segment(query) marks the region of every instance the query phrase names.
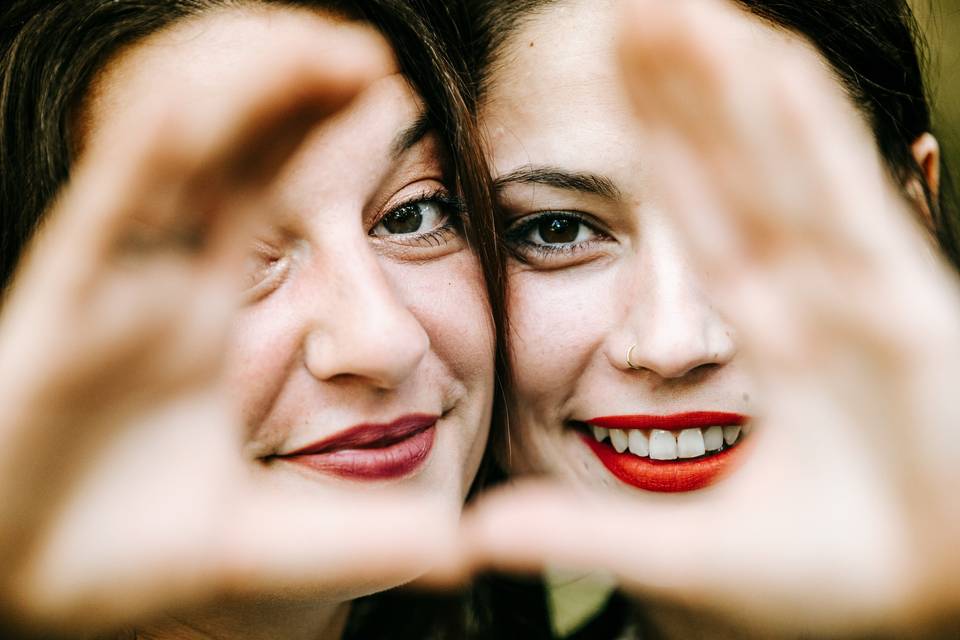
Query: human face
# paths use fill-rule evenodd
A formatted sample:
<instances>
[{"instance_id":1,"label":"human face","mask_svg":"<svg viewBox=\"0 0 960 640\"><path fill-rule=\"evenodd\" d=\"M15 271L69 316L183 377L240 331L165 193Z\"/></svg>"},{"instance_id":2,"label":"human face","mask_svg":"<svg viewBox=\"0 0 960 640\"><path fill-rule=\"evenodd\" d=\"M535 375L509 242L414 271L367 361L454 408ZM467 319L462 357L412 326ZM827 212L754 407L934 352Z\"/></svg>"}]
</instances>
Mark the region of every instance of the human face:
<instances>
[{"instance_id":1,"label":"human face","mask_svg":"<svg viewBox=\"0 0 960 640\"><path fill-rule=\"evenodd\" d=\"M464 239L436 137L422 128L422 105L403 77L397 72L372 84L345 110L313 132L276 185L276 206L258 227L244 275L245 304L238 318L229 359L228 380L247 427L245 451L260 481L318 495L365 491L388 485L427 491L459 508L478 467L489 426L493 379L493 337L481 272ZM336 29L336 20L292 9L261 8L220 11L180 24L127 51L103 73L90 104L90 136L99 135L110 113L150 93L152 79L173 76L198 92L216 90L221 79L246 68L271 42L282 20L314 20Z\"/></svg>"},{"instance_id":2,"label":"human face","mask_svg":"<svg viewBox=\"0 0 960 640\"><path fill-rule=\"evenodd\" d=\"M529 17L507 43L491 82L482 114L488 134L507 240L512 250L509 303L516 392L511 408L510 467L519 472L549 472L585 483L607 485L623 491L689 491L709 486L736 464L753 410L752 383L737 355L737 336L711 304L711 274L698 272L688 257L651 170L658 159L645 151L645 137L621 80L616 48L618 2L561 2ZM758 24L754 29L758 51L785 36Z\"/></svg>"}]
</instances>

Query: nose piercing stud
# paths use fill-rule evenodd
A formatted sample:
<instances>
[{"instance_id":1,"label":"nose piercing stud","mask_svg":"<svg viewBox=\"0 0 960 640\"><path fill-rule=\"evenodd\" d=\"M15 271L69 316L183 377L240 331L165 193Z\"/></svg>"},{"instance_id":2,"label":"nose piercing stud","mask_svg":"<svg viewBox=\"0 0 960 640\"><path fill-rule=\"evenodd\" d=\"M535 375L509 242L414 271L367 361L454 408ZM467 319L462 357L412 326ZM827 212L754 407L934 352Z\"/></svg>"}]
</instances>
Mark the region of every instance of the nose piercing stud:
<instances>
[{"instance_id":1,"label":"nose piercing stud","mask_svg":"<svg viewBox=\"0 0 960 640\"><path fill-rule=\"evenodd\" d=\"M630 369L635 370L640 370L644 368L637 365L632 362L632 357L634 349L638 346L636 343L632 344L627 351L626 358L626 363Z\"/></svg>"}]
</instances>

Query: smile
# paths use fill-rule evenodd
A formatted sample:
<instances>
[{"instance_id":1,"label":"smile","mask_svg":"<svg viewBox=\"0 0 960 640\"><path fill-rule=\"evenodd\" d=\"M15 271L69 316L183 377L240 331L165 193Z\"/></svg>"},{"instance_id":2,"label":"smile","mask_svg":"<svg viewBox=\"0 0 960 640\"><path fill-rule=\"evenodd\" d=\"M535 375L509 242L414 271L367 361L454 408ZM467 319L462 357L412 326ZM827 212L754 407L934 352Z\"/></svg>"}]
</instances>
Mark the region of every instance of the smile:
<instances>
[{"instance_id":1,"label":"smile","mask_svg":"<svg viewBox=\"0 0 960 640\"><path fill-rule=\"evenodd\" d=\"M727 470L735 460L739 451L737 446L749 433L748 418L738 414L715 412L695 412L662 416L618 416L595 418L580 424L586 427L580 437L610 472L623 482L644 490L659 492L684 492L702 489L716 482Z\"/></svg>"},{"instance_id":2,"label":"smile","mask_svg":"<svg viewBox=\"0 0 960 640\"><path fill-rule=\"evenodd\" d=\"M398 419L388 424L364 424L353 427L331 437L288 454L274 457L308 467L315 470L349 479L368 480L382 480L402 478L413 473L425 463L433 447L439 415L412 414Z\"/></svg>"}]
</instances>

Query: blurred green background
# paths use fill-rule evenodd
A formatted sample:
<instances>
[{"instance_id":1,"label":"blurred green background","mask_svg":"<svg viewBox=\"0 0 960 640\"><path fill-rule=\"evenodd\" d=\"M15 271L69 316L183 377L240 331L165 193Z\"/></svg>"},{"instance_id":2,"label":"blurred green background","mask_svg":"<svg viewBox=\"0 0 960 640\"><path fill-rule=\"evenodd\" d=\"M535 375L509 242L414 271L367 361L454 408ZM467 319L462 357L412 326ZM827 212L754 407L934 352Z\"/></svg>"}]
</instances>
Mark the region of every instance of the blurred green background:
<instances>
[{"instance_id":1,"label":"blurred green background","mask_svg":"<svg viewBox=\"0 0 960 640\"><path fill-rule=\"evenodd\" d=\"M960 179L960 97L960 0L912 0L920 24L926 33L930 46L929 79L935 102L935 126L943 144L948 164L952 167L955 179Z\"/></svg>"}]
</instances>

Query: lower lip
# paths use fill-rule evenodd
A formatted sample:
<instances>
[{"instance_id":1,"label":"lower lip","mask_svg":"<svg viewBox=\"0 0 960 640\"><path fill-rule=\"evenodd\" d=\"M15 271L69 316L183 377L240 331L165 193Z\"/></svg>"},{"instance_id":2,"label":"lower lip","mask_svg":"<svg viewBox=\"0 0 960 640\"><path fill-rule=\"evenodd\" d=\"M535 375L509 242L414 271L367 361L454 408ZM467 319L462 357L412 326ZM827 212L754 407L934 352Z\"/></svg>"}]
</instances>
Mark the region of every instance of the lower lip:
<instances>
[{"instance_id":1,"label":"lower lip","mask_svg":"<svg viewBox=\"0 0 960 640\"><path fill-rule=\"evenodd\" d=\"M687 460L661 461L644 458L628 453L618 453L610 444L598 442L591 435L580 434L582 439L602 463L612 474L625 483L646 491L666 493L690 492L705 488L717 482L736 462L741 448L740 444L715 454L699 458Z\"/></svg>"},{"instance_id":2,"label":"lower lip","mask_svg":"<svg viewBox=\"0 0 960 640\"><path fill-rule=\"evenodd\" d=\"M357 480L385 480L402 478L410 475L423 466L433 448L436 431L435 424L394 444L380 448L364 448L339 450L320 454L308 454L284 458L290 461L324 473Z\"/></svg>"}]
</instances>

